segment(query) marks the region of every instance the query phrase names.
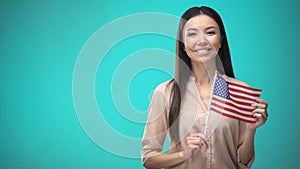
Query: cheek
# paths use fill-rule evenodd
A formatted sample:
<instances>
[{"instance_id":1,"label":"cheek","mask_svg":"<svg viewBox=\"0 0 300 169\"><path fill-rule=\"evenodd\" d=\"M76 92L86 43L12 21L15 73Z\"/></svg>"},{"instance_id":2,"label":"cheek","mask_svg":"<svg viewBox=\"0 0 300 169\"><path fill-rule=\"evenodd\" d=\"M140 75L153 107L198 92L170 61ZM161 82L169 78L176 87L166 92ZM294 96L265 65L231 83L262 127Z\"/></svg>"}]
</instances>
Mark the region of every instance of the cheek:
<instances>
[{"instance_id":1,"label":"cheek","mask_svg":"<svg viewBox=\"0 0 300 169\"><path fill-rule=\"evenodd\" d=\"M192 48L196 43L196 39L194 38L186 38L184 42L184 45L189 48Z\"/></svg>"},{"instance_id":2,"label":"cheek","mask_svg":"<svg viewBox=\"0 0 300 169\"><path fill-rule=\"evenodd\" d=\"M209 40L210 44L216 49L218 49L220 45L220 38L218 37L211 37Z\"/></svg>"}]
</instances>

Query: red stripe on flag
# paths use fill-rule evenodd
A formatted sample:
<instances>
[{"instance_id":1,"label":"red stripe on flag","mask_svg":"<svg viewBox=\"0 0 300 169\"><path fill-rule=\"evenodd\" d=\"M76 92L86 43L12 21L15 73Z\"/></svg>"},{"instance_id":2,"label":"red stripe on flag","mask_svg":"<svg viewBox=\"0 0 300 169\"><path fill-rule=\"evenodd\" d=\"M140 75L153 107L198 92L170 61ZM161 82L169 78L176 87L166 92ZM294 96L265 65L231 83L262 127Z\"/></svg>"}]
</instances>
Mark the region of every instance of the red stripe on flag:
<instances>
[{"instance_id":1,"label":"red stripe on flag","mask_svg":"<svg viewBox=\"0 0 300 169\"><path fill-rule=\"evenodd\" d=\"M252 112L254 109L255 108L246 108L238 106L228 101L225 101L218 98L214 96L213 95L213 100L214 100L222 104L225 104L238 109L244 111ZM237 104L240 105L245 105L243 104Z\"/></svg>"},{"instance_id":2,"label":"red stripe on flag","mask_svg":"<svg viewBox=\"0 0 300 169\"><path fill-rule=\"evenodd\" d=\"M262 90L260 89L253 88L243 85L232 82L227 82L231 85L241 87L246 89L258 92L262 92Z\"/></svg>"},{"instance_id":3,"label":"red stripe on flag","mask_svg":"<svg viewBox=\"0 0 300 169\"><path fill-rule=\"evenodd\" d=\"M233 87L227 87L229 88L229 92L230 91L241 93L255 97L259 97L260 95L261 94L256 94L247 92L242 90L231 88Z\"/></svg>"},{"instance_id":4,"label":"red stripe on flag","mask_svg":"<svg viewBox=\"0 0 300 169\"><path fill-rule=\"evenodd\" d=\"M250 105L253 105L251 104L256 102L256 98L259 98L262 91L261 89L257 89L253 88L243 85L231 82L229 82L224 79L222 77L216 76L213 92L212 98L211 100L209 109L214 111L217 113L227 117L239 120L250 123L255 123L256 119L253 115L253 110L256 108ZM228 96L229 93L229 98Z\"/></svg>"},{"instance_id":5,"label":"red stripe on flag","mask_svg":"<svg viewBox=\"0 0 300 169\"><path fill-rule=\"evenodd\" d=\"M229 91L230 96L241 99L251 101L252 102L256 102L256 100L254 99L249 98L244 96L240 96L232 93Z\"/></svg>"},{"instance_id":6,"label":"red stripe on flag","mask_svg":"<svg viewBox=\"0 0 300 169\"><path fill-rule=\"evenodd\" d=\"M217 103L212 103L212 106L214 106L226 111L231 112L231 113L239 115L244 117L253 118L253 115L245 114L237 111L229 108L227 107L223 107L219 105L215 104Z\"/></svg>"},{"instance_id":7,"label":"red stripe on flag","mask_svg":"<svg viewBox=\"0 0 300 169\"><path fill-rule=\"evenodd\" d=\"M251 106L251 103L240 101L233 98L230 98L231 101L237 104L247 106Z\"/></svg>"},{"instance_id":8,"label":"red stripe on flag","mask_svg":"<svg viewBox=\"0 0 300 169\"><path fill-rule=\"evenodd\" d=\"M220 99L215 96L214 95L212 100L215 100L223 104L227 103L226 102L225 100Z\"/></svg>"},{"instance_id":9,"label":"red stripe on flag","mask_svg":"<svg viewBox=\"0 0 300 169\"><path fill-rule=\"evenodd\" d=\"M254 123L257 121L252 121L244 119L234 116L233 116L229 114L223 113L225 112L220 112L212 107L211 110L215 111L217 113L230 118L242 121L249 123Z\"/></svg>"}]
</instances>

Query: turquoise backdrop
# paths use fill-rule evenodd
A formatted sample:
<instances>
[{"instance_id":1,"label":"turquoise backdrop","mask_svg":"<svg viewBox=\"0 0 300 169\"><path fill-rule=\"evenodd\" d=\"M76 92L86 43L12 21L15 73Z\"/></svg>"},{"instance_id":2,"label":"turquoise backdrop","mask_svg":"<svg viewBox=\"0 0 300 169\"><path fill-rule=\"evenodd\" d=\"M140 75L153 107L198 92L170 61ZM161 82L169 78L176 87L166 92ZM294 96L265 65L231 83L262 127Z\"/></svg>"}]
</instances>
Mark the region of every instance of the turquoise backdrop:
<instances>
[{"instance_id":1,"label":"turquoise backdrop","mask_svg":"<svg viewBox=\"0 0 300 169\"><path fill-rule=\"evenodd\" d=\"M155 12L168 14L179 17L188 7L207 5L217 10L223 18L227 33L236 77L254 87L259 87L263 89L262 97L270 102L269 111L270 116L268 122L258 130L256 138L256 158L253 169L268 168L278 169L287 168L298 168L298 156L300 149L300 112L296 106L300 103L299 95L300 77L297 69L300 59L299 55L300 21L300 4L297 0L275 1L262 1L258 0L248 1L228 0L224 1L194 0L166 0L162 1L156 0L149 1L141 0L79 1L20 1L2 1L0 7L0 53L0 75L1 79L0 96L0 129L1 133L0 148L0 168L19 169L33 168L44 169L62 169L67 168L78 169L87 168L91 169L108 168L143 168L139 158L125 157L109 149L115 147L120 150L132 151L141 147L140 145L129 145L98 129L93 131L112 143L104 148L93 139L78 117L74 92L74 75L76 64L83 48L96 32L113 21L129 15L147 12ZM157 84L169 79L173 76L174 62L175 40L171 37L150 33L146 33L124 38L114 45L99 65L94 81L95 97L103 118L110 127L122 136L140 139L143 133L144 121L151 93ZM145 70L139 69L131 78L129 84L119 80L115 89L111 87L119 65L132 55L146 49L160 49L162 54L168 60L155 58L154 63L164 63L167 67L163 69L151 68L151 62L155 57L148 53L137 55L147 57L144 61L150 64ZM121 98L127 98L133 108L134 112L122 112L114 104L119 95L114 98L112 93L117 90L123 94ZM133 70L134 66L144 64L142 58L128 65ZM141 22L130 24L133 30L137 24L145 24L154 21L145 20ZM177 27L171 27L170 34L176 35ZM125 28L121 26L116 31L122 32ZM126 68L122 71L120 77L126 74ZM102 42L110 41L103 37ZM139 118L134 121L129 118ZM83 82L85 76L81 76ZM116 34L112 31L111 36ZM90 64L86 63L87 69Z\"/></svg>"}]
</instances>

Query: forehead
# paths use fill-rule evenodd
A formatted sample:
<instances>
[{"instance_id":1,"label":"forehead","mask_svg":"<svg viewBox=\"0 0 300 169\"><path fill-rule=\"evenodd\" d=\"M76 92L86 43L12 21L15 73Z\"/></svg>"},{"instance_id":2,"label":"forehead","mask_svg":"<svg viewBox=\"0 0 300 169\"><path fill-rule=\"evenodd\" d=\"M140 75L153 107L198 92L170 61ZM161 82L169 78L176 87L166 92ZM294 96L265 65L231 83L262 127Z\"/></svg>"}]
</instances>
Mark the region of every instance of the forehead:
<instances>
[{"instance_id":1,"label":"forehead","mask_svg":"<svg viewBox=\"0 0 300 169\"><path fill-rule=\"evenodd\" d=\"M193 28L204 29L208 27L213 26L217 28L218 29L219 29L218 25L215 20L210 17L210 16L203 14L199 15L198 15L194 17L193 17L187 21L184 27L184 31L185 30L189 28Z\"/></svg>"}]
</instances>

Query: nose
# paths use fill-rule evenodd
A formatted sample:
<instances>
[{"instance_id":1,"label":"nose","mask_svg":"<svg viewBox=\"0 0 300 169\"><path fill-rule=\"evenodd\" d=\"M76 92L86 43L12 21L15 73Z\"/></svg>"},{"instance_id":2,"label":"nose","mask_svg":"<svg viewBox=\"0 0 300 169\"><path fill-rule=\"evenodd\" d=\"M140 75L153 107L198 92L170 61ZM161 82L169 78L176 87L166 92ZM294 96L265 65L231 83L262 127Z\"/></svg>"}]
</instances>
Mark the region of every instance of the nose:
<instances>
[{"instance_id":1,"label":"nose","mask_svg":"<svg viewBox=\"0 0 300 169\"><path fill-rule=\"evenodd\" d=\"M200 33L198 36L197 41L197 45L202 46L203 46L207 45L208 41L203 33Z\"/></svg>"}]
</instances>

